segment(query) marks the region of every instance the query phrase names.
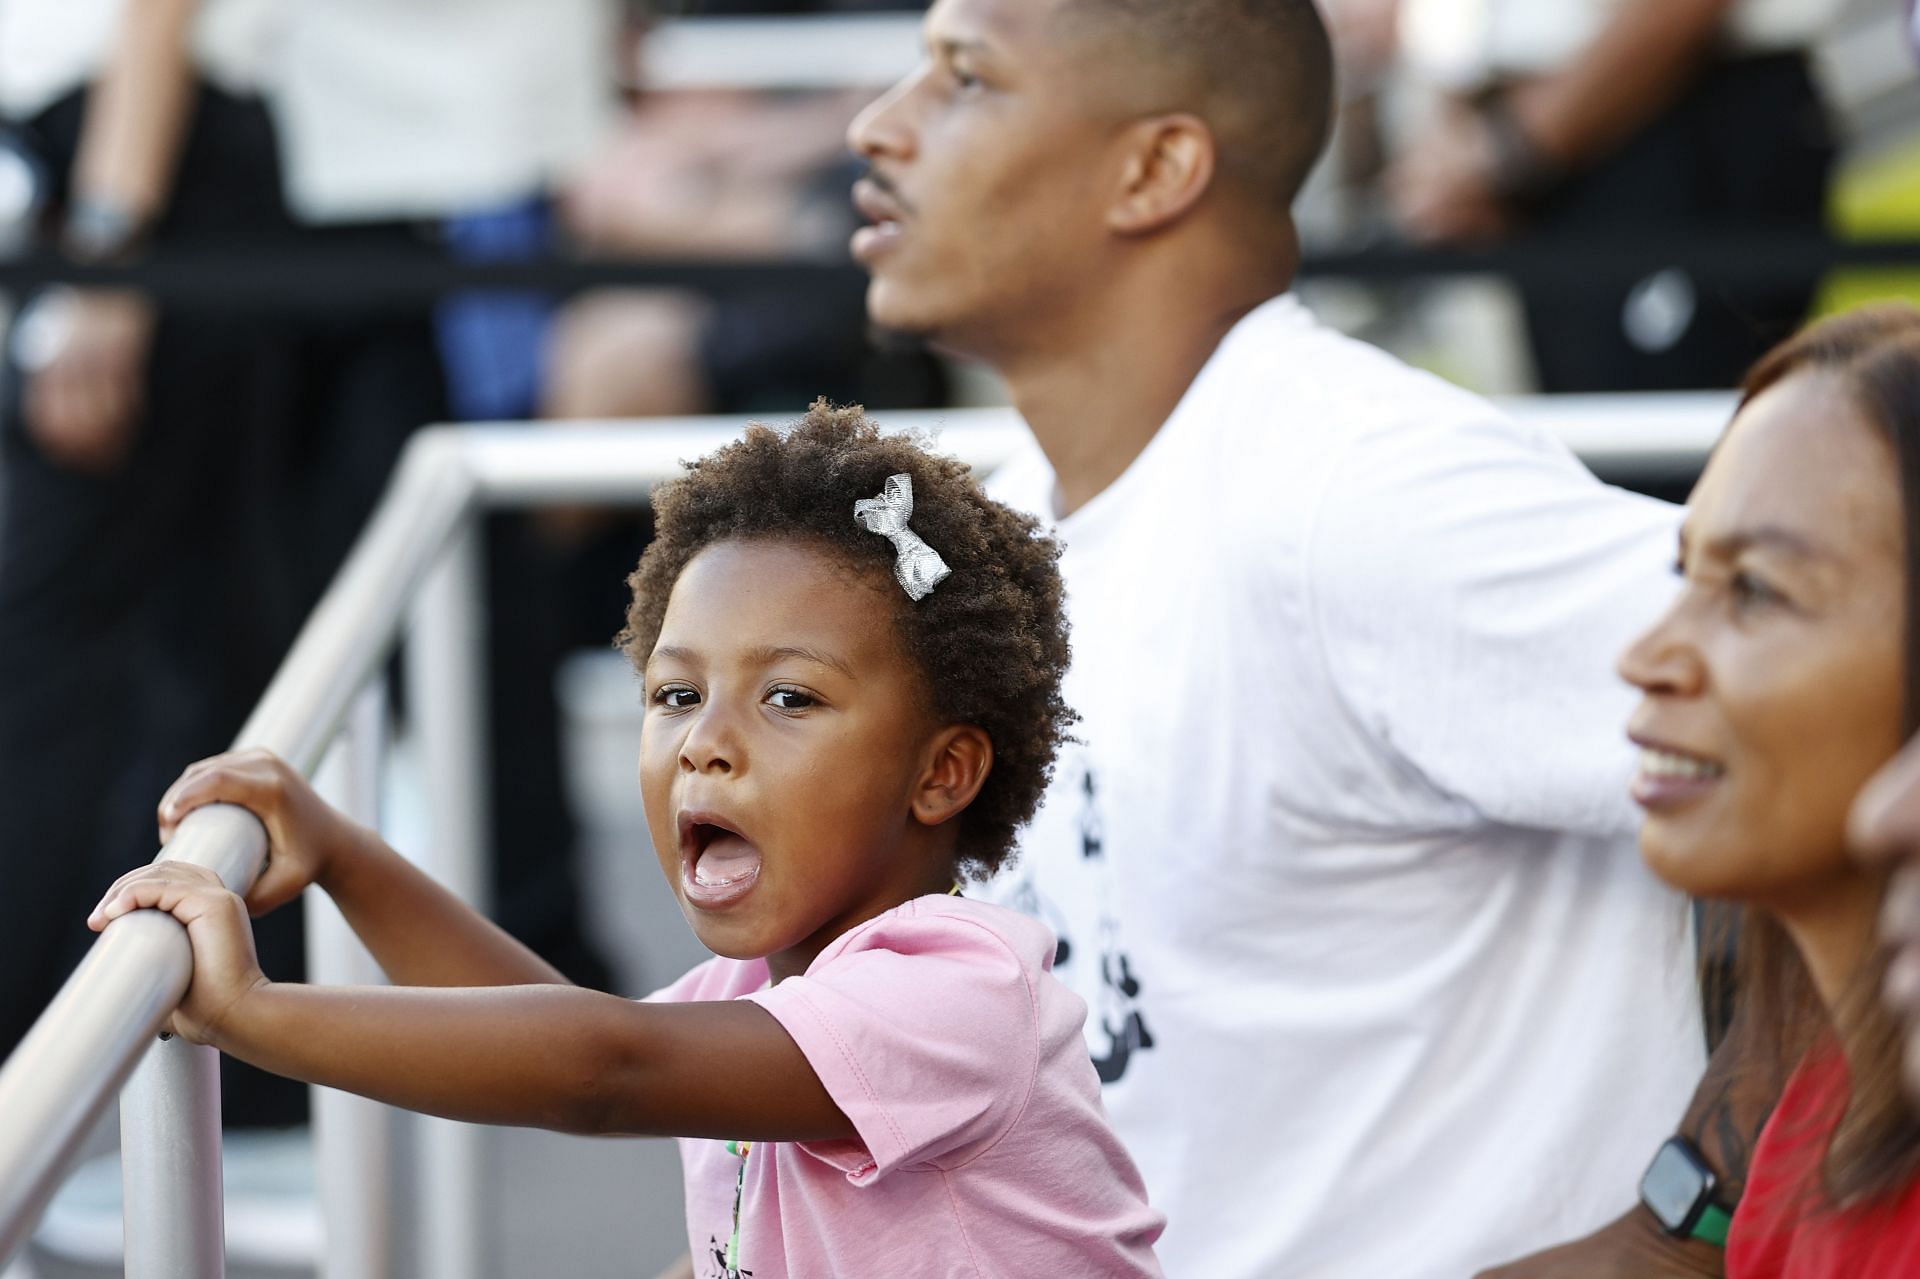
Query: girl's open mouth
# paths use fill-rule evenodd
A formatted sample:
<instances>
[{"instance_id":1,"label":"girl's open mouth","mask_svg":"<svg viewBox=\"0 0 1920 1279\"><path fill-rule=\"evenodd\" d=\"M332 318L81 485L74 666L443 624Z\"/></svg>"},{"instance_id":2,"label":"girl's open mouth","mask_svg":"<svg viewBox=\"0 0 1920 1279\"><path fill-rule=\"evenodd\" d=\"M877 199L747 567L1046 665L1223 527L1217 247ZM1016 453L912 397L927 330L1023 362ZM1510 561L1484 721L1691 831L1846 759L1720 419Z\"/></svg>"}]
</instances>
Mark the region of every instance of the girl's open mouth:
<instances>
[{"instance_id":1,"label":"girl's open mouth","mask_svg":"<svg viewBox=\"0 0 1920 1279\"><path fill-rule=\"evenodd\" d=\"M741 834L709 814L685 812L680 816L682 885L687 901L706 910L726 907L744 898L756 884L763 860L758 849Z\"/></svg>"}]
</instances>

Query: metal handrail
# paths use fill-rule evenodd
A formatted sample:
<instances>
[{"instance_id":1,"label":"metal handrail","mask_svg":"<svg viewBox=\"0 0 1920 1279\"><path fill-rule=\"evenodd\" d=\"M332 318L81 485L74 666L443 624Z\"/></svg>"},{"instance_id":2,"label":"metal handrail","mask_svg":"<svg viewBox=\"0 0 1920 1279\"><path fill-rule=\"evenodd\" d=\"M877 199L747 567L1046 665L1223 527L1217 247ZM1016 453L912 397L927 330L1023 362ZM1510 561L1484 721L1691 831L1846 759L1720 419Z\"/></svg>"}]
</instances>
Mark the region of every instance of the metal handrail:
<instances>
[{"instance_id":1,"label":"metal handrail","mask_svg":"<svg viewBox=\"0 0 1920 1279\"><path fill-rule=\"evenodd\" d=\"M484 508L571 501L636 502L680 464L738 436L744 417L525 429L524 425L426 428L415 436L369 525L234 743L267 747L311 775L360 689L376 677L406 618L429 601L420 629L432 633L412 671L440 682L439 705L479 704L472 661L448 682L476 628L475 582L444 582L446 551L463 547L470 563L472 519ZM141 1248L173 1249L171 1267L135 1258L136 1224L129 1196L129 1273L217 1274L219 1215L198 1202L218 1187L218 1110L185 1099L194 1088L205 1090L204 1050L173 1042L150 1054L155 1035L188 986L192 956L182 927L162 913L141 910L111 924L0 1072L0 1267L19 1249L107 1101L145 1056L156 1075L152 1120L129 1119L122 1137L127 1168L167 1169L180 1193L144 1199ZM1670 475L1695 469L1727 418L1730 396L1690 394L1513 400L1507 407L1559 434L1603 476L1626 469ZM265 834L257 821L237 807L209 806L184 820L160 857L211 866L236 891L252 883L265 857ZM449 779L453 828L435 834L448 856L434 871L469 890L482 880L476 767L446 762L480 734L457 715L438 718L443 776ZM1006 409L888 414L888 426L938 435L938 446L983 470L999 463L1027 437ZM479 1220L470 1203L442 1234L452 1260L428 1270L464 1279ZM167 1221L198 1220L198 1237L183 1224L167 1239ZM473 1159L447 1160L471 1177Z\"/></svg>"}]
</instances>

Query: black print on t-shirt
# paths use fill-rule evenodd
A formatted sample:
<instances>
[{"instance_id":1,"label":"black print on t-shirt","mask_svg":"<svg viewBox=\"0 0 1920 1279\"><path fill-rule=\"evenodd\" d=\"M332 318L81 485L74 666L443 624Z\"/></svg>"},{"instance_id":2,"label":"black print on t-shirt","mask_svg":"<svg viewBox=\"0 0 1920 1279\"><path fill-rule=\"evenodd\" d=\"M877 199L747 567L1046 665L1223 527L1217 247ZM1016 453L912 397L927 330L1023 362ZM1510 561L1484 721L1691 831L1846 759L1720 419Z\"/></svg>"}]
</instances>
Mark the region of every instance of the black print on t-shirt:
<instances>
[{"instance_id":1,"label":"black print on t-shirt","mask_svg":"<svg viewBox=\"0 0 1920 1279\"><path fill-rule=\"evenodd\" d=\"M1154 1047L1154 1041L1138 1005L1142 984L1133 970L1133 962L1120 945L1110 902L1103 890L1100 914L1100 972L1102 987L1098 1022L1109 1043L1106 1052L1092 1054L1097 1074L1103 1084L1115 1083L1125 1075L1134 1052ZM1080 826L1082 855L1084 860L1095 864L1104 890L1110 888L1098 784L1090 765L1082 774ZM1063 964L1071 953L1071 946L1062 934L1056 953L1056 966Z\"/></svg>"},{"instance_id":2,"label":"black print on t-shirt","mask_svg":"<svg viewBox=\"0 0 1920 1279\"><path fill-rule=\"evenodd\" d=\"M1082 780L1081 837L1082 858L1090 860L1105 860L1104 825L1097 801L1097 789L1094 775L1090 767L1083 774Z\"/></svg>"},{"instance_id":3,"label":"black print on t-shirt","mask_svg":"<svg viewBox=\"0 0 1920 1279\"><path fill-rule=\"evenodd\" d=\"M752 1279L753 1271L749 1269L730 1266L727 1262L725 1248L716 1237L710 1236L709 1242L710 1248L709 1260L711 1268L706 1270L701 1279Z\"/></svg>"}]
</instances>

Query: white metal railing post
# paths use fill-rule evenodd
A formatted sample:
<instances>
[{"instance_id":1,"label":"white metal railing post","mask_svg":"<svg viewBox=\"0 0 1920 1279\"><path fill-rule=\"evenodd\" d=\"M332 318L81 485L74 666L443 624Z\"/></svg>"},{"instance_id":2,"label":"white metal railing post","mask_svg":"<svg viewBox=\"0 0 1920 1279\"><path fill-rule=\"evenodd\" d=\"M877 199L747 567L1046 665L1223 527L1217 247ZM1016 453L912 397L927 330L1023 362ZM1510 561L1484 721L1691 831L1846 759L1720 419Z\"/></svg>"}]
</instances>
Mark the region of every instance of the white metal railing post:
<instances>
[{"instance_id":1,"label":"white metal railing post","mask_svg":"<svg viewBox=\"0 0 1920 1279\"><path fill-rule=\"evenodd\" d=\"M221 1279L225 1271L218 1052L174 1037L152 1045L120 1093L125 1274L130 1279Z\"/></svg>"},{"instance_id":2,"label":"white metal railing post","mask_svg":"<svg viewBox=\"0 0 1920 1279\"><path fill-rule=\"evenodd\" d=\"M419 595L405 649L409 720L421 752L431 824L426 869L463 900L483 911L488 907L489 828L486 783L489 759L486 748L483 526L479 515L471 515L449 540L444 554ZM480 1279L484 1226L481 1128L448 1120L423 1117L416 1128L420 1139L422 1273L430 1279Z\"/></svg>"},{"instance_id":3,"label":"white metal railing post","mask_svg":"<svg viewBox=\"0 0 1920 1279\"><path fill-rule=\"evenodd\" d=\"M316 1189L324 1231L318 1279L382 1279L392 1271L392 1112L386 1106L349 1093L317 1087L310 1089ZM386 681L375 677L356 697L340 734L315 775L316 788L331 803L359 822L378 827L385 748ZM369 985L384 982L384 975L328 897L316 890L304 896L309 981L330 985Z\"/></svg>"}]
</instances>

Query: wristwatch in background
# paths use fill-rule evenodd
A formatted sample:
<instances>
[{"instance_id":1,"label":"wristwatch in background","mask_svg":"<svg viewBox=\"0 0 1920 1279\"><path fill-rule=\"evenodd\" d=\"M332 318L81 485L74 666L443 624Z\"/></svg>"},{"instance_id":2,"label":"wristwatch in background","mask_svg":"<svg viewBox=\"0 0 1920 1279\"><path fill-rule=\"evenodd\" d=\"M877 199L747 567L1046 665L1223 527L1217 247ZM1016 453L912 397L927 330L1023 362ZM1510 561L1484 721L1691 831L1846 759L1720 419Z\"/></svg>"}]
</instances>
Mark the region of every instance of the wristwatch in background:
<instances>
[{"instance_id":1,"label":"wristwatch in background","mask_svg":"<svg viewBox=\"0 0 1920 1279\"><path fill-rule=\"evenodd\" d=\"M1666 1140L1640 1180L1640 1200L1671 1236L1701 1240L1724 1248L1733 1211L1718 1200L1718 1177L1697 1148L1687 1138L1677 1135Z\"/></svg>"}]
</instances>

